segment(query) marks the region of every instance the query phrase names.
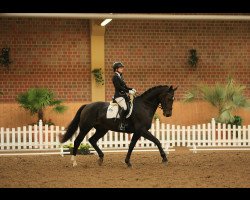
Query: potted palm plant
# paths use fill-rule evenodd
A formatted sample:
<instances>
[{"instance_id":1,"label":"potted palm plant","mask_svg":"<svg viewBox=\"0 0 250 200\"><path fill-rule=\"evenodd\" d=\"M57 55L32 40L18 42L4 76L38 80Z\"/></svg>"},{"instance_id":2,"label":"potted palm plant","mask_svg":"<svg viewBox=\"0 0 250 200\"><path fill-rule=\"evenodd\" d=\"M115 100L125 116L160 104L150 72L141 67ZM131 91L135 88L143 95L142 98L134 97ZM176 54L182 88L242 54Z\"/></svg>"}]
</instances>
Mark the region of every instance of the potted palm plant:
<instances>
[{"instance_id":1,"label":"potted palm plant","mask_svg":"<svg viewBox=\"0 0 250 200\"><path fill-rule=\"evenodd\" d=\"M244 96L244 91L246 87L238 84L234 81L232 77L228 77L227 83L223 85L224 84L216 84L213 86L209 86L202 84L197 85L186 93L184 97L184 102L191 102L199 98L205 100L213 106L217 108L218 112L218 116L215 118L217 123L222 123L234 125L241 125L242 120L240 116L233 115L233 112L240 108L250 108L250 100Z\"/></svg>"},{"instance_id":2,"label":"potted palm plant","mask_svg":"<svg viewBox=\"0 0 250 200\"><path fill-rule=\"evenodd\" d=\"M66 110L67 106L61 105L63 101L61 100L56 100L55 98L55 94L51 91L45 88L31 88L26 91L26 92L18 94L17 98L16 99L22 108L29 111L31 115L37 114L38 121L41 120L44 122L44 110L48 107L53 107L53 111L57 112L58 113L62 113Z\"/></svg>"}]
</instances>

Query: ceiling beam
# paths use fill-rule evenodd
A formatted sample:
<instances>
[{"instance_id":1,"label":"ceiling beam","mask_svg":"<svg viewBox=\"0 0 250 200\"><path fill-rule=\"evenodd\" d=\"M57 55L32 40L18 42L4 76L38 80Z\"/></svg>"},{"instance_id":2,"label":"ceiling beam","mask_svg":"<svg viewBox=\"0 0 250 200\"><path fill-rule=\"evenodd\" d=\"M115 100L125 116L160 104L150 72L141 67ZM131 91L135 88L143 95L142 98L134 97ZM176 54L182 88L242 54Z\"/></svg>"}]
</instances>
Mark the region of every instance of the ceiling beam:
<instances>
[{"instance_id":1,"label":"ceiling beam","mask_svg":"<svg viewBox=\"0 0 250 200\"><path fill-rule=\"evenodd\" d=\"M250 15L242 15L238 14L232 15L228 14L226 15L220 14L222 15L216 14L163 14L138 14L110 13L0 13L0 17L9 17L40 18L63 18L84 19L107 19L105 18L114 19L127 19L148 20L221 20L232 21L236 20L241 21L249 21L250 19Z\"/></svg>"}]
</instances>

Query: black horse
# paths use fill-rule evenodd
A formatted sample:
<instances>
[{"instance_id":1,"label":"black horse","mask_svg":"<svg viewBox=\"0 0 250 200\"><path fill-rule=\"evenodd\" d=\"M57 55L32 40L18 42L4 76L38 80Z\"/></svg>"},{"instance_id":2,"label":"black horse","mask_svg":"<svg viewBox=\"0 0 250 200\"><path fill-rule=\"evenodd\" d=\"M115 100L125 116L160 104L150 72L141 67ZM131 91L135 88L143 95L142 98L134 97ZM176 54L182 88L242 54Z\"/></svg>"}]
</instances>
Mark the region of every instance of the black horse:
<instances>
[{"instance_id":1,"label":"black horse","mask_svg":"<svg viewBox=\"0 0 250 200\"><path fill-rule=\"evenodd\" d=\"M172 114L172 107L174 99L174 93L177 88L173 88L172 86L163 85L165 86L156 86L151 88L139 96L135 97L133 103L133 110L131 116L127 120L128 125L125 132L128 133L134 133L129 146L128 152L126 156L125 161L128 167L132 167L130 160L131 154L136 143L141 136L151 141L156 144L160 152L162 158L162 162L166 164L167 162L167 158L159 140L148 131L151 128L152 120L157 108L161 105L163 112L163 116L170 117ZM94 127L96 130L95 134L89 139L90 143L97 152L99 156L98 162L100 166L102 164L104 155L100 148L97 145L97 141L101 138L110 130L120 132L122 132L118 130L119 120L109 119L106 118L107 109L110 103L106 102L94 102L80 107L71 123L70 123L65 134L60 136L60 142L63 143L70 139L76 131L79 125L80 131L74 142L73 154L72 156L73 166L77 165L75 159L78 147L83 140L87 133Z\"/></svg>"}]
</instances>

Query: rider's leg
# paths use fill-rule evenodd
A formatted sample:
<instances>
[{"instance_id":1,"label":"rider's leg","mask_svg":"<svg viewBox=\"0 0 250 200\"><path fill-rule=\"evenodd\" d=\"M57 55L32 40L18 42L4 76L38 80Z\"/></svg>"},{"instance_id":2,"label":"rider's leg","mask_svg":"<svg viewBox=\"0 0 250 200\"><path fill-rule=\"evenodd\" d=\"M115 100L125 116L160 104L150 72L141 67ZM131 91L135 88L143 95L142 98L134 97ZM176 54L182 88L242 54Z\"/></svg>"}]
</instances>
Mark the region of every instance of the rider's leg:
<instances>
[{"instance_id":1,"label":"rider's leg","mask_svg":"<svg viewBox=\"0 0 250 200\"><path fill-rule=\"evenodd\" d=\"M119 97L115 99L116 101L122 109L121 110L120 114L119 112L120 118L120 120L119 129L123 131L125 130L125 126L126 114L125 116L127 109L127 105L125 99L123 97Z\"/></svg>"},{"instance_id":2,"label":"rider's leg","mask_svg":"<svg viewBox=\"0 0 250 200\"><path fill-rule=\"evenodd\" d=\"M125 123L126 117L126 110L125 110L122 108L119 114L120 116L120 120L119 129L124 131L125 130L126 122Z\"/></svg>"}]
</instances>

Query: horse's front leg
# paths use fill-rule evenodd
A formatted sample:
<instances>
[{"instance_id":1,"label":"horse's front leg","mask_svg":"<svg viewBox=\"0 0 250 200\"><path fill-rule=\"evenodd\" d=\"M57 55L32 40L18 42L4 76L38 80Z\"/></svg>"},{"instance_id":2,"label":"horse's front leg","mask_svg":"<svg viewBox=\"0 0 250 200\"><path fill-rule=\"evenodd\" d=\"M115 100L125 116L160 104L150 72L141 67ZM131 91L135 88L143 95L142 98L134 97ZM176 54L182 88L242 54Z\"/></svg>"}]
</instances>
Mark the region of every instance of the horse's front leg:
<instances>
[{"instance_id":1,"label":"horse's front leg","mask_svg":"<svg viewBox=\"0 0 250 200\"><path fill-rule=\"evenodd\" d=\"M161 156L162 158L162 162L163 164L167 164L168 160L167 161L166 153L164 151L160 142L156 137L151 134L152 133L148 131L144 131L142 134L143 137L151 141L156 145L157 145L158 148Z\"/></svg>"},{"instance_id":2,"label":"horse's front leg","mask_svg":"<svg viewBox=\"0 0 250 200\"><path fill-rule=\"evenodd\" d=\"M140 137L140 134L136 133L134 133L132 139L131 138L131 143L130 143L128 152L125 159L125 163L126 163L128 167L132 167L131 163L130 162L130 158L135 145L136 145L136 143Z\"/></svg>"}]
</instances>

